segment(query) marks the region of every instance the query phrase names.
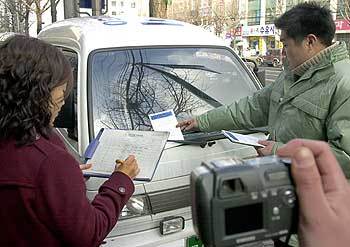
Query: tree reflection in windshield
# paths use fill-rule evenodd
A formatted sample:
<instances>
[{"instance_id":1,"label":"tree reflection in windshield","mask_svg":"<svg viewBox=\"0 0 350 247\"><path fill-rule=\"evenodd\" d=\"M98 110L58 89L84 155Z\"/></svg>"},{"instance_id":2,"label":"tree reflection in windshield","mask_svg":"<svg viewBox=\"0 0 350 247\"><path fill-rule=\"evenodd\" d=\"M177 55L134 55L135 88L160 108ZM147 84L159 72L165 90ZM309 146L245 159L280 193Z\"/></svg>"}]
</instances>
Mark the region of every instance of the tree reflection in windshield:
<instances>
[{"instance_id":1,"label":"tree reflection in windshield","mask_svg":"<svg viewBox=\"0 0 350 247\"><path fill-rule=\"evenodd\" d=\"M243 97L251 95L257 90L256 86L238 60L233 55L231 51L224 48L133 48L94 52L89 69L90 73L89 101L91 106L93 126L95 134L101 127L124 129L149 130L151 126L148 116L149 114L172 109L179 120L200 114L223 104L228 104Z\"/></svg>"},{"instance_id":2,"label":"tree reflection in windshield","mask_svg":"<svg viewBox=\"0 0 350 247\"><path fill-rule=\"evenodd\" d=\"M148 116L149 114L172 109L177 116L184 115L191 115L194 110L207 104L201 100L188 90L188 85L183 85L173 79L178 78L192 86L193 82L196 78L195 73L199 74L195 70L177 69L162 66L162 69L153 68L151 65L144 63L144 56L139 49L136 56L134 51L128 51L125 64L121 64L115 56L104 56L98 67L103 70L96 73L100 76L94 76L93 84L98 86L93 89L104 93L92 98L98 102L97 109L100 116L99 121L102 126L97 127L104 127L122 129L127 129L148 130L152 128ZM111 70L114 71L113 76L109 75ZM172 79L169 74L174 75ZM104 76L99 75L104 74Z\"/></svg>"}]
</instances>

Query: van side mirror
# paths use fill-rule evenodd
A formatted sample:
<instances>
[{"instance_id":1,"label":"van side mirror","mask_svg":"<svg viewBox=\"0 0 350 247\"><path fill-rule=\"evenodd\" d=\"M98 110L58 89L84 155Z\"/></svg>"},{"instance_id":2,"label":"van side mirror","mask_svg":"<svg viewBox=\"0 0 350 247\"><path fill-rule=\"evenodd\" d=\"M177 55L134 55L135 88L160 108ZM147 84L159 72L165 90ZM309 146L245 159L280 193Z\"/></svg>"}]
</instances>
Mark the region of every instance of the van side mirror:
<instances>
[{"instance_id":1,"label":"van side mirror","mask_svg":"<svg viewBox=\"0 0 350 247\"><path fill-rule=\"evenodd\" d=\"M65 103L60 112L55 120L54 125L54 127L59 128L75 129L75 110L73 96L74 95L73 92L65 99Z\"/></svg>"}]
</instances>

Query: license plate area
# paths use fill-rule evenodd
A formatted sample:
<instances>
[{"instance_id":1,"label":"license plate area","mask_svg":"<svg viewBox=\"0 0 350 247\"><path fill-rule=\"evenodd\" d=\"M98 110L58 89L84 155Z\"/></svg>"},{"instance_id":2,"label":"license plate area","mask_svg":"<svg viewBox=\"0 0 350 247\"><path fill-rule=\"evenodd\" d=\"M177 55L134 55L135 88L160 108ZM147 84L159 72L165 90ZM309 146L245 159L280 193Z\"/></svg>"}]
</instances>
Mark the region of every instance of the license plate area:
<instances>
[{"instance_id":1,"label":"license plate area","mask_svg":"<svg viewBox=\"0 0 350 247\"><path fill-rule=\"evenodd\" d=\"M204 247L204 246L201 240L195 235L192 236L187 238L186 243L186 247Z\"/></svg>"}]
</instances>

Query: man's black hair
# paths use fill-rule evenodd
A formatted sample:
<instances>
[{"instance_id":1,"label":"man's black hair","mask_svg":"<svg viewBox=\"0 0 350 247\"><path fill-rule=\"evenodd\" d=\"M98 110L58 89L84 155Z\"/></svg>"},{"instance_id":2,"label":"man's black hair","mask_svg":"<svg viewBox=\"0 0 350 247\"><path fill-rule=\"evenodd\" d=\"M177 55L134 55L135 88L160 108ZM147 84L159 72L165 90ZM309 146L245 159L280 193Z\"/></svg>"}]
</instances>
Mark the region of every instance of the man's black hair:
<instances>
[{"instance_id":1,"label":"man's black hair","mask_svg":"<svg viewBox=\"0 0 350 247\"><path fill-rule=\"evenodd\" d=\"M309 34L313 34L319 38L322 44L327 46L331 45L335 34L335 24L332 18L331 11L327 8L321 6L314 2L310 2L308 3L302 3L297 5L286 12L281 16L275 20L275 24L276 28L280 29L286 32L287 36L293 39L298 42L300 42Z\"/></svg>"}]
</instances>

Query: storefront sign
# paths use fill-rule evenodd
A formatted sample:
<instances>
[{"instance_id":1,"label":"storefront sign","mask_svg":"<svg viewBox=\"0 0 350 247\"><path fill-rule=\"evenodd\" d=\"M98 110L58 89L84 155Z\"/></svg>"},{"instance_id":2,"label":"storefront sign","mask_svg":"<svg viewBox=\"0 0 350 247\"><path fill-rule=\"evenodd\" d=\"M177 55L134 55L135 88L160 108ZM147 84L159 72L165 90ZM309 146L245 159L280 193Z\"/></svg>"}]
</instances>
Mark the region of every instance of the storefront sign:
<instances>
[{"instance_id":1,"label":"storefront sign","mask_svg":"<svg viewBox=\"0 0 350 247\"><path fill-rule=\"evenodd\" d=\"M239 27L233 28L230 29L229 32L226 33L225 37L226 39L231 38L235 38L233 37L237 38L242 36L242 28L240 25Z\"/></svg>"},{"instance_id":2,"label":"storefront sign","mask_svg":"<svg viewBox=\"0 0 350 247\"><path fill-rule=\"evenodd\" d=\"M247 26L243 26L242 29L242 36L272 36L276 34L276 32L275 25L271 24L267 24L269 25L263 25Z\"/></svg>"},{"instance_id":3,"label":"storefront sign","mask_svg":"<svg viewBox=\"0 0 350 247\"><path fill-rule=\"evenodd\" d=\"M231 30L231 33L233 30L233 36L242 36L242 27L241 26L239 27L234 28L236 29Z\"/></svg>"},{"instance_id":4,"label":"storefront sign","mask_svg":"<svg viewBox=\"0 0 350 247\"><path fill-rule=\"evenodd\" d=\"M336 31L350 31L350 25L348 21L344 20L336 20L335 23L336 27Z\"/></svg>"}]
</instances>

